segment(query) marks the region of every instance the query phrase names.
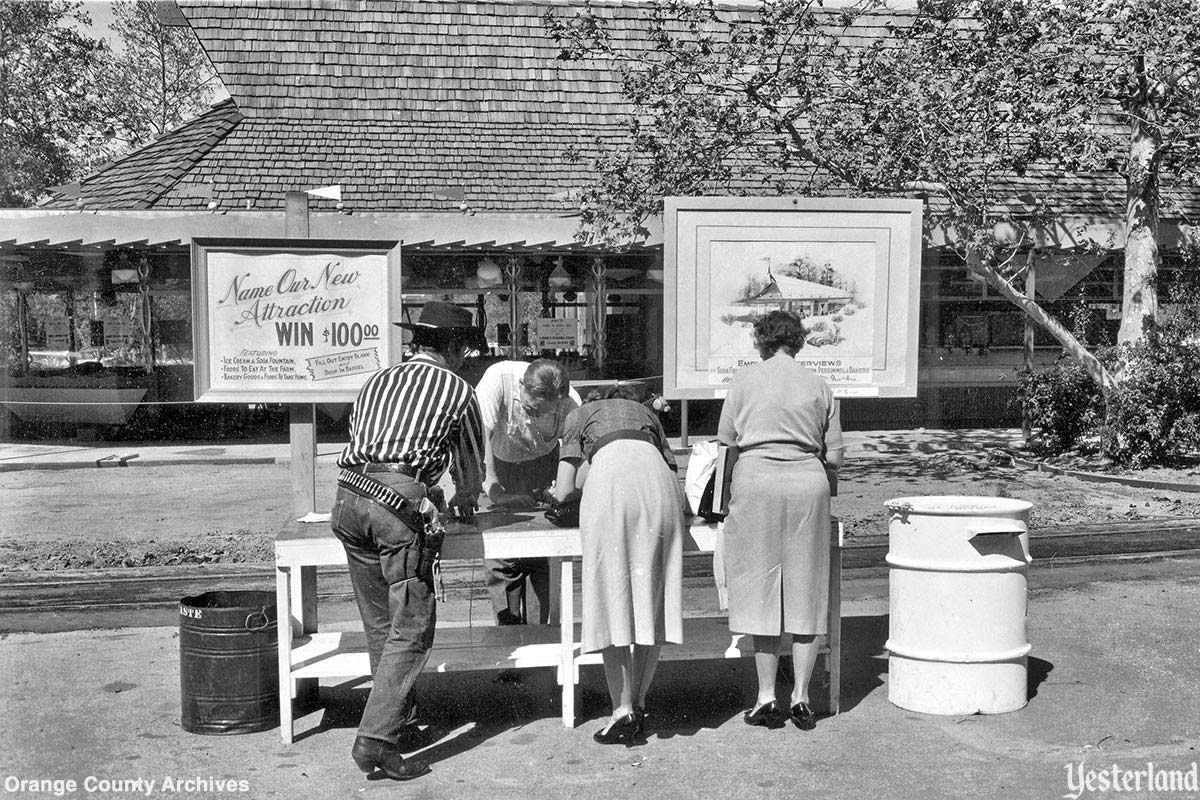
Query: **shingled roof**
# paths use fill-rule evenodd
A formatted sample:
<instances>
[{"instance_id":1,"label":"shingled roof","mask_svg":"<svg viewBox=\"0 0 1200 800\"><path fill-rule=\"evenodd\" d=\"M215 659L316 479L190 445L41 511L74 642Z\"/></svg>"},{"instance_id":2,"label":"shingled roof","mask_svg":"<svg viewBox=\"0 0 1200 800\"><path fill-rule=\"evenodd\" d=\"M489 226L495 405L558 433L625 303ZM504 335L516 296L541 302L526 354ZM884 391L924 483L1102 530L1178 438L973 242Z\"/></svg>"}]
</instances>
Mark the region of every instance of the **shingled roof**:
<instances>
[{"instance_id":1,"label":"shingled roof","mask_svg":"<svg viewBox=\"0 0 1200 800\"><path fill-rule=\"evenodd\" d=\"M559 51L542 24L545 4L490 2L295 2L291 0L179 3L230 93L231 100L86 181L81 188L87 206L111 209L202 209L213 199L224 209L282 209L285 191L338 183L348 208L375 211L451 210L461 202L478 211L561 213L572 208L574 191L588 182L587 160L571 161L569 151L591 152L596 139L623 136L618 76L596 64L571 64L556 59ZM46 207L70 207L75 200L63 197Z\"/></svg>"},{"instance_id":2,"label":"shingled roof","mask_svg":"<svg viewBox=\"0 0 1200 800\"><path fill-rule=\"evenodd\" d=\"M583 0L541 0L439 2L434 0L179 0L179 5L231 94L230 100L82 183L82 197L88 208L199 210L215 200L221 210L282 210L286 191L340 183L347 208L364 212L449 212L464 202L471 211L560 215L574 209L576 192L590 182L589 157L603 143L621 140L628 111L614 65L601 59L563 61L543 22L547 11L570 17ZM1120 216L1124 189L1118 175L1053 176L1073 198L1074 212L1093 218ZM622 47L646 47L648 2L590 3ZM865 16L854 28L854 38L865 43L888 35L886 25L896 17L882 13ZM772 187L776 181L748 173L730 192L754 192L754 179ZM73 197L48 202L47 208L72 208ZM726 15L751 15L752 7L726 7ZM1169 215L1171 201L1196 205L1199 197L1174 197L1163 211ZM1035 190L1045 177L1031 173L1023 179ZM803 176L798 176L790 190L803 192Z\"/></svg>"},{"instance_id":3,"label":"shingled roof","mask_svg":"<svg viewBox=\"0 0 1200 800\"><path fill-rule=\"evenodd\" d=\"M81 183L79 197L85 205L119 209L142 209L160 206L167 192L180 193L180 181L192 171L199 160L210 152L242 121L243 117L232 100L225 100L187 124L159 138L150 144L111 164ZM199 195L195 198L202 207L209 201ZM61 207L63 201L47 204L43 207Z\"/></svg>"}]
</instances>

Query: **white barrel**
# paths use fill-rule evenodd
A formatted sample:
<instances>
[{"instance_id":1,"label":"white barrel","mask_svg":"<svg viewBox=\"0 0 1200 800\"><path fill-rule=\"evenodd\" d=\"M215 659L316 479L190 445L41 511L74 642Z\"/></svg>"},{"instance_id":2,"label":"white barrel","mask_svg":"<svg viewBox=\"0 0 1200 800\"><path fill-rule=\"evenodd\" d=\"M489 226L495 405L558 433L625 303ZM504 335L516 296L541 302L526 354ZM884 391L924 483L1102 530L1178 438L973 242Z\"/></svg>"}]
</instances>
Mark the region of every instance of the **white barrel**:
<instances>
[{"instance_id":1,"label":"white barrel","mask_svg":"<svg viewBox=\"0 0 1200 800\"><path fill-rule=\"evenodd\" d=\"M884 503L889 515L889 602L890 606L888 700L901 708L935 714L1003 713L1024 707L1027 702L1027 657L1030 650L1025 627L1029 562L1028 519L1031 502L1001 497L932 496L897 498Z\"/></svg>"}]
</instances>

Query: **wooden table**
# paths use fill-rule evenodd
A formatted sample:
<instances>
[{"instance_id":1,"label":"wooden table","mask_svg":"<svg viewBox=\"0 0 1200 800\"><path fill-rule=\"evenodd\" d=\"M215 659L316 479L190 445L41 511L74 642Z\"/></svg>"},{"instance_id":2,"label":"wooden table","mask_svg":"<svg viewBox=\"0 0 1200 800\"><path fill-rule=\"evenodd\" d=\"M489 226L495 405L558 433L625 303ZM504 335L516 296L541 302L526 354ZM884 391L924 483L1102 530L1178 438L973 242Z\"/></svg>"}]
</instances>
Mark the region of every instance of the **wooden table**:
<instances>
[{"instance_id":1,"label":"wooden table","mask_svg":"<svg viewBox=\"0 0 1200 800\"><path fill-rule=\"evenodd\" d=\"M579 664L600 663L599 653L581 654L576 639L574 600L574 559L582 555L578 528L555 528L539 512L511 512L494 510L479 514L473 525L449 524L442 552L442 560L546 557L557 576L558 600L553 611L563 624L510 626L439 627L426 671L555 667L562 690L562 719L565 727L575 726L575 699ZM290 745L293 737L293 698L314 694L320 678L370 676L370 668L363 633L319 632L315 574L318 566L346 564L345 551L326 523L292 524L276 538L279 691L282 740ZM729 633L724 618L684 619L684 645L663 647L662 659L738 657L751 654L750 637ZM840 590L842 526L836 519L831 527L829 633L823 649L829 681L830 713L837 713L840 688ZM713 552L718 536L717 526L698 521L685 532L684 552Z\"/></svg>"}]
</instances>

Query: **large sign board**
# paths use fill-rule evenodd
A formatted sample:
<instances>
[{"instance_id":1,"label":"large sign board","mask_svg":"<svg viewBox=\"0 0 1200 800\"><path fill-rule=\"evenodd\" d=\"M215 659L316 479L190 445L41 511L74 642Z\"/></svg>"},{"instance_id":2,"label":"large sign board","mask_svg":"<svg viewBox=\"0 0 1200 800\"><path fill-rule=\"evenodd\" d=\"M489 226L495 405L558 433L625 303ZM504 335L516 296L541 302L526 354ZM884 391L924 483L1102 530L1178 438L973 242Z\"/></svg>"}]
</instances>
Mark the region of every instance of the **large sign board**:
<instances>
[{"instance_id":1,"label":"large sign board","mask_svg":"<svg viewBox=\"0 0 1200 800\"><path fill-rule=\"evenodd\" d=\"M839 397L911 397L916 395L922 202L918 200L807 198L674 197L665 199L664 284L664 394L681 399L720 398L738 368L760 361L751 337L753 322L773 309L791 310L803 315L809 336L796 359L824 378Z\"/></svg>"},{"instance_id":2,"label":"large sign board","mask_svg":"<svg viewBox=\"0 0 1200 800\"><path fill-rule=\"evenodd\" d=\"M195 397L200 402L352 402L366 378L380 368L400 360L402 330L390 323L401 308L400 249L396 241L354 241L295 239L195 239L192 247Z\"/></svg>"}]
</instances>

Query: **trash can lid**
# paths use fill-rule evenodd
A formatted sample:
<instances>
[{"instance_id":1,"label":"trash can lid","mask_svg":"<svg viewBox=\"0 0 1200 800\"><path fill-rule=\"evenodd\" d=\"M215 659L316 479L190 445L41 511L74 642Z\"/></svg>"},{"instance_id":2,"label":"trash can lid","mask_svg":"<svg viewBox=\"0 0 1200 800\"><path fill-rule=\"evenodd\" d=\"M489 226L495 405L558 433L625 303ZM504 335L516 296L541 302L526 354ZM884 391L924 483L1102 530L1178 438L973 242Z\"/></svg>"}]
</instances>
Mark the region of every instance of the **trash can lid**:
<instances>
[{"instance_id":1,"label":"trash can lid","mask_svg":"<svg viewBox=\"0 0 1200 800\"><path fill-rule=\"evenodd\" d=\"M921 514L957 516L1006 516L1026 512L1032 508L1032 502L1012 498L981 496L916 496L890 499L883 504L889 512L903 512Z\"/></svg>"}]
</instances>

